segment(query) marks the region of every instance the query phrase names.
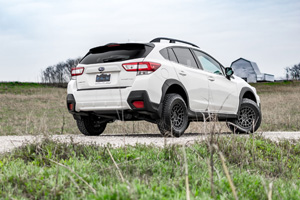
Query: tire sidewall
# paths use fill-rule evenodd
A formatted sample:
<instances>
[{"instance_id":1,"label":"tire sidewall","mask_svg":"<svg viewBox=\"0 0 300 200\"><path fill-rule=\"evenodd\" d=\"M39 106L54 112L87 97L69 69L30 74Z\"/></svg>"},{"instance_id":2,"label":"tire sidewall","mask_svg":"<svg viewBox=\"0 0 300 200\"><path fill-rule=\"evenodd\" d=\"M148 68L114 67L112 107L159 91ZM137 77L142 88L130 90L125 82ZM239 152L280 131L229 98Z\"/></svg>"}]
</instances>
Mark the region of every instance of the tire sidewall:
<instances>
[{"instance_id":1,"label":"tire sidewall","mask_svg":"<svg viewBox=\"0 0 300 200\"><path fill-rule=\"evenodd\" d=\"M95 127L94 124L97 120L96 121L96 117L88 116L90 117L82 117L82 119L81 120L77 120L77 124L79 129L84 135L93 136L97 136L103 133L106 127L107 123L103 123L99 124L101 126L99 127Z\"/></svg>"},{"instance_id":2,"label":"tire sidewall","mask_svg":"<svg viewBox=\"0 0 300 200\"><path fill-rule=\"evenodd\" d=\"M238 114L239 115L242 108L248 107L252 109L255 113L255 125L248 128L243 128L248 131L245 132L245 131L231 125L229 125L229 129L230 128L232 132L241 133L252 133L256 131L260 126L262 118L260 109L259 108L256 103L252 100L248 99L243 99L243 101L242 103L239 111ZM232 122L235 124L236 124L240 126L238 122L238 119L236 119Z\"/></svg>"},{"instance_id":3,"label":"tire sidewall","mask_svg":"<svg viewBox=\"0 0 300 200\"><path fill-rule=\"evenodd\" d=\"M180 137L184 132L186 129L188 125L188 116L187 107L184 101L180 95L176 94L168 94L166 101L164 104L163 113L163 121L162 123L164 124L163 128L167 131L170 136ZM171 124L171 116L172 108L179 103L182 106L183 110L183 123L181 127L179 128L173 127Z\"/></svg>"}]
</instances>

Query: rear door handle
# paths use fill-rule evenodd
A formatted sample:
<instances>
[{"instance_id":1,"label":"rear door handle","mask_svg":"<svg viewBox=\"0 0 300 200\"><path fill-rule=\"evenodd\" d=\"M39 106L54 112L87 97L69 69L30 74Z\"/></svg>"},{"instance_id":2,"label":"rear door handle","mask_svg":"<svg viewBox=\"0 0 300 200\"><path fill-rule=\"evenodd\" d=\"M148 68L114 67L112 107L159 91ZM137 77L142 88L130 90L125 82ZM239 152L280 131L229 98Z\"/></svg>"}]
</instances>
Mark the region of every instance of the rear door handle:
<instances>
[{"instance_id":1,"label":"rear door handle","mask_svg":"<svg viewBox=\"0 0 300 200\"><path fill-rule=\"evenodd\" d=\"M215 80L214 77L210 76L209 78L208 76L208 80L213 81Z\"/></svg>"},{"instance_id":2,"label":"rear door handle","mask_svg":"<svg viewBox=\"0 0 300 200\"><path fill-rule=\"evenodd\" d=\"M184 71L180 71L179 74L183 76L186 76L186 73Z\"/></svg>"}]
</instances>

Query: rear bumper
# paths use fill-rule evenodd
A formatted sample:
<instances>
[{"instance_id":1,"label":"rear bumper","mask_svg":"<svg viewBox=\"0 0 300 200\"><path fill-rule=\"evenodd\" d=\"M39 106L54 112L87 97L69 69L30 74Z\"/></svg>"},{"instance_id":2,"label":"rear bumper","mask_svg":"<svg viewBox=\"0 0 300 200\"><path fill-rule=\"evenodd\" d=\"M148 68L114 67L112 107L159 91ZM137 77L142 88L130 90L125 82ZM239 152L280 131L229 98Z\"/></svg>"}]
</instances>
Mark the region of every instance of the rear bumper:
<instances>
[{"instance_id":1,"label":"rear bumper","mask_svg":"<svg viewBox=\"0 0 300 200\"><path fill-rule=\"evenodd\" d=\"M80 112L81 111L89 111L116 110L123 110L130 109L130 107L127 102L127 98L131 89L132 88L124 88L122 89L103 89L93 90L77 91L73 93L75 97L76 101L76 111Z\"/></svg>"},{"instance_id":2,"label":"rear bumper","mask_svg":"<svg viewBox=\"0 0 300 200\"><path fill-rule=\"evenodd\" d=\"M68 96L72 94L76 103L74 107L74 111L77 112L101 111L106 110L124 110L131 109L127 102L127 98L132 89L131 87L115 88L102 88L87 90L78 90L77 85L75 80L71 80L68 85L68 91L67 89ZM69 101L71 101L70 98L69 96Z\"/></svg>"},{"instance_id":3,"label":"rear bumper","mask_svg":"<svg viewBox=\"0 0 300 200\"><path fill-rule=\"evenodd\" d=\"M99 103L90 101L88 105L84 101L78 102L75 94L68 94L67 97L67 107L69 112L73 115L75 119L77 119L84 115L93 114L107 118L116 119L121 119L126 121L129 120L144 120L148 121L153 122L159 117L159 104L151 102L147 91L143 90L137 91L131 91L126 99L118 102L110 101ZM136 108L133 104L134 101L144 101L144 108ZM109 103L114 104L113 108L109 107ZM73 104L73 109L70 109L70 104ZM110 94L114 93L114 91L110 90ZM78 91L75 93L80 92L84 92L82 91ZM92 105L99 105L97 106L90 106ZM95 94L95 91L92 92Z\"/></svg>"}]
</instances>

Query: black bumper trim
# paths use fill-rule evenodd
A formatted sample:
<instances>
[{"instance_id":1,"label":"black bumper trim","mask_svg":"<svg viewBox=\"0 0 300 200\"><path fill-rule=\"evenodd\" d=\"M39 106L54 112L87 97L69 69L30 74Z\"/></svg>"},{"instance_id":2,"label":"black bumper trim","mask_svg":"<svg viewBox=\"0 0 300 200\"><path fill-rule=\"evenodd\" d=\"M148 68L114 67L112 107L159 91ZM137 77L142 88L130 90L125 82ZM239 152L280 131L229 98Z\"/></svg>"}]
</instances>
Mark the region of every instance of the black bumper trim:
<instances>
[{"instance_id":1,"label":"black bumper trim","mask_svg":"<svg viewBox=\"0 0 300 200\"><path fill-rule=\"evenodd\" d=\"M67 105L67 108L70 113L74 114L75 112L76 102L74 97L73 94L68 94L67 97L66 101ZM73 109L71 110L69 110L69 104L73 104Z\"/></svg>"},{"instance_id":2,"label":"black bumper trim","mask_svg":"<svg viewBox=\"0 0 300 200\"><path fill-rule=\"evenodd\" d=\"M151 102L148 94L147 91L141 90L137 90L139 91L134 91L130 92L129 96L128 97L127 101L133 111L144 111L156 114L158 114L158 110L159 104L158 104ZM136 108L132 103L135 101L143 101L144 103L144 108Z\"/></svg>"}]
</instances>

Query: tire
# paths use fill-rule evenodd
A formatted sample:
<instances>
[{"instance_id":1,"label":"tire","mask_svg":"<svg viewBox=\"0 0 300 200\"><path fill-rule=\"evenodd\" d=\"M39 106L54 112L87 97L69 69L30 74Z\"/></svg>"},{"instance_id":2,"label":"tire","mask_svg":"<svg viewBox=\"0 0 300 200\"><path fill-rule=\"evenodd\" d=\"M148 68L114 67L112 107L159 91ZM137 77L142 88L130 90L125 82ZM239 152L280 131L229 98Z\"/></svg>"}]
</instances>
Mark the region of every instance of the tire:
<instances>
[{"instance_id":1,"label":"tire","mask_svg":"<svg viewBox=\"0 0 300 200\"><path fill-rule=\"evenodd\" d=\"M107 122L103 122L103 120L101 121L98 117L94 116L90 116L86 117L82 117L81 119L75 121L77 121L78 130L79 128L80 132L87 136L98 136L104 132L105 128L106 128Z\"/></svg>"},{"instance_id":2,"label":"tire","mask_svg":"<svg viewBox=\"0 0 300 200\"><path fill-rule=\"evenodd\" d=\"M157 123L158 128L161 134L162 135L168 137L180 137L184 132L187 128L189 123L188 118L187 107L185 102L181 96L177 94L167 94L165 98L163 103L162 116L160 120Z\"/></svg>"},{"instance_id":3,"label":"tire","mask_svg":"<svg viewBox=\"0 0 300 200\"><path fill-rule=\"evenodd\" d=\"M232 121L230 121L234 124L227 123L227 125L232 132L235 133L254 133L260 126L262 118L261 116L261 112L259 108L256 103L252 100L248 99L243 99L242 102L238 115L238 118Z\"/></svg>"}]
</instances>

